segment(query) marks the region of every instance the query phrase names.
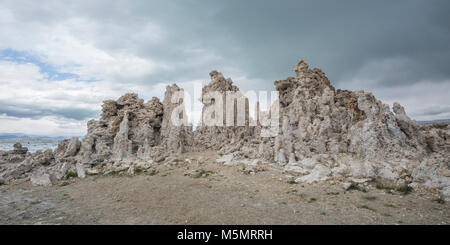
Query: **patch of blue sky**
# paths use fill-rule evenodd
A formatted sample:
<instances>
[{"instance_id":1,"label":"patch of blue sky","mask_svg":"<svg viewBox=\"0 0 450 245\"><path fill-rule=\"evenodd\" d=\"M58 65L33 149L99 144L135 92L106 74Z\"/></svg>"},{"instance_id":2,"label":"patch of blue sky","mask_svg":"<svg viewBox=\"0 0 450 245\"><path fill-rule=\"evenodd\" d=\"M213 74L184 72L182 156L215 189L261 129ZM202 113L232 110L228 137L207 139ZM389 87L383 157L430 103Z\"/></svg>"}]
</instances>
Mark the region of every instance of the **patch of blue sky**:
<instances>
[{"instance_id":1,"label":"patch of blue sky","mask_svg":"<svg viewBox=\"0 0 450 245\"><path fill-rule=\"evenodd\" d=\"M38 56L28 52L23 51L19 51L11 49L4 49L0 51L0 60L12 62L19 64L24 64L31 63L37 65L40 69L40 73L44 75L47 79L53 81L70 79L74 79L79 80L79 76L76 74L62 72L58 71L57 67L51 64L43 62Z\"/></svg>"}]
</instances>

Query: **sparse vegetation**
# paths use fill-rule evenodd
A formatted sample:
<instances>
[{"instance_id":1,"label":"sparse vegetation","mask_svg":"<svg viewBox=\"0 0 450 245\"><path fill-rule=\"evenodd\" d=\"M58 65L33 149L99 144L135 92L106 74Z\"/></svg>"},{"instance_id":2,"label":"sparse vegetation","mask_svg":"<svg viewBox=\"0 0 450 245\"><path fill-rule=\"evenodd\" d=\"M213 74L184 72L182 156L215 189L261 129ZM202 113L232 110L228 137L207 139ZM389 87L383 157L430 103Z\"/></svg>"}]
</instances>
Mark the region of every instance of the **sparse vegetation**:
<instances>
[{"instance_id":1,"label":"sparse vegetation","mask_svg":"<svg viewBox=\"0 0 450 245\"><path fill-rule=\"evenodd\" d=\"M386 190L387 193L393 193L392 191L394 190L404 195L410 194L413 190L414 189L406 184L396 187L388 185L386 185L380 182L377 182L376 187L377 189L382 190Z\"/></svg>"},{"instance_id":2,"label":"sparse vegetation","mask_svg":"<svg viewBox=\"0 0 450 245\"><path fill-rule=\"evenodd\" d=\"M159 173L157 170L153 169L151 171L147 171L146 174L150 176L153 176Z\"/></svg>"},{"instance_id":3,"label":"sparse vegetation","mask_svg":"<svg viewBox=\"0 0 450 245\"><path fill-rule=\"evenodd\" d=\"M213 171L209 171L202 169L198 170L200 171L198 175L194 176L193 177L193 178L197 178L206 177L214 173Z\"/></svg>"},{"instance_id":4,"label":"sparse vegetation","mask_svg":"<svg viewBox=\"0 0 450 245\"><path fill-rule=\"evenodd\" d=\"M322 211L320 214L325 216L326 214L327 213Z\"/></svg>"},{"instance_id":5,"label":"sparse vegetation","mask_svg":"<svg viewBox=\"0 0 450 245\"><path fill-rule=\"evenodd\" d=\"M66 173L65 179L74 178L78 177L78 174L76 172L70 171Z\"/></svg>"},{"instance_id":6,"label":"sparse vegetation","mask_svg":"<svg viewBox=\"0 0 450 245\"><path fill-rule=\"evenodd\" d=\"M286 183L291 184L296 184L298 183L294 181L296 180L290 180Z\"/></svg>"},{"instance_id":7,"label":"sparse vegetation","mask_svg":"<svg viewBox=\"0 0 450 245\"><path fill-rule=\"evenodd\" d=\"M437 129L446 129L448 125L449 124L433 124L433 127Z\"/></svg>"},{"instance_id":8,"label":"sparse vegetation","mask_svg":"<svg viewBox=\"0 0 450 245\"><path fill-rule=\"evenodd\" d=\"M356 184L352 183L350 187L349 186L348 190L355 190L360 191L365 193L366 192L368 191L364 188L360 187Z\"/></svg>"},{"instance_id":9,"label":"sparse vegetation","mask_svg":"<svg viewBox=\"0 0 450 245\"><path fill-rule=\"evenodd\" d=\"M142 168L138 167L136 168L135 169L135 174L140 174L144 172L144 170Z\"/></svg>"},{"instance_id":10,"label":"sparse vegetation","mask_svg":"<svg viewBox=\"0 0 450 245\"><path fill-rule=\"evenodd\" d=\"M389 190L387 191L394 189L392 186L389 186L384 184L380 182L377 182L376 185L376 189L383 190Z\"/></svg>"},{"instance_id":11,"label":"sparse vegetation","mask_svg":"<svg viewBox=\"0 0 450 245\"><path fill-rule=\"evenodd\" d=\"M106 174L108 175L115 176L120 175L118 174L122 171L118 171L114 170Z\"/></svg>"},{"instance_id":12,"label":"sparse vegetation","mask_svg":"<svg viewBox=\"0 0 450 245\"><path fill-rule=\"evenodd\" d=\"M34 205L41 203L40 201L33 201L29 204Z\"/></svg>"},{"instance_id":13,"label":"sparse vegetation","mask_svg":"<svg viewBox=\"0 0 450 245\"><path fill-rule=\"evenodd\" d=\"M396 192L397 191L404 195L410 194L413 190L413 188L405 184L405 185L400 186L396 188Z\"/></svg>"},{"instance_id":14,"label":"sparse vegetation","mask_svg":"<svg viewBox=\"0 0 450 245\"><path fill-rule=\"evenodd\" d=\"M376 212L376 209L374 209L366 205L362 205L361 207L360 205L360 208L369 210L375 212Z\"/></svg>"},{"instance_id":15,"label":"sparse vegetation","mask_svg":"<svg viewBox=\"0 0 450 245\"><path fill-rule=\"evenodd\" d=\"M388 213L384 213L383 216L387 217L391 217L392 215Z\"/></svg>"},{"instance_id":16,"label":"sparse vegetation","mask_svg":"<svg viewBox=\"0 0 450 245\"><path fill-rule=\"evenodd\" d=\"M392 204L384 204L385 207L396 208L398 207Z\"/></svg>"},{"instance_id":17,"label":"sparse vegetation","mask_svg":"<svg viewBox=\"0 0 450 245\"><path fill-rule=\"evenodd\" d=\"M311 203L317 201L317 199L313 197L311 198L310 198L308 202Z\"/></svg>"},{"instance_id":18,"label":"sparse vegetation","mask_svg":"<svg viewBox=\"0 0 450 245\"><path fill-rule=\"evenodd\" d=\"M445 204L446 202L443 198L439 197L434 199L431 201L441 204Z\"/></svg>"},{"instance_id":19,"label":"sparse vegetation","mask_svg":"<svg viewBox=\"0 0 450 245\"><path fill-rule=\"evenodd\" d=\"M377 197L373 196L363 196L363 199L370 201L373 201L377 199Z\"/></svg>"},{"instance_id":20,"label":"sparse vegetation","mask_svg":"<svg viewBox=\"0 0 450 245\"><path fill-rule=\"evenodd\" d=\"M125 169L123 170L113 170L105 174L105 175L114 176L118 176L123 172L127 170Z\"/></svg>"}]
</instances>

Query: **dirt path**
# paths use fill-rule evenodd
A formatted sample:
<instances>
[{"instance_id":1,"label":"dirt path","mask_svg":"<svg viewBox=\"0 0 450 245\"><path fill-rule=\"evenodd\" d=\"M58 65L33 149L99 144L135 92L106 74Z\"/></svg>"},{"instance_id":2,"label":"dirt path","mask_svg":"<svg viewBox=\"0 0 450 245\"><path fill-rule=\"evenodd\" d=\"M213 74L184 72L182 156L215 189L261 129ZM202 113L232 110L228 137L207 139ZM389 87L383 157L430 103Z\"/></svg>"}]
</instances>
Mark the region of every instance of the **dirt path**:
<instances>
[{"instance_id":1,"label":"dirt path","mask_svg":"<svg viewBox=\"0 0 450 245\"><path fill-rule=\"evenodd\" d=\"M143 173L133 177L121 176L109 176L89 177L85 179L75 179L50 187L33 187L27 182L6 186L0 186L0 224L450 224L450 211L448 203L440 204L434 201L432 196L424 196L414 192L408 195L392 194L369 187L368 192L354 191L344 191L340 185L315 185L289 184L284 175L275 170L268 169L254 175L244 174L241 167L223 167L214 162L213 153L200 156L193 154L184 155L183 158L195 159L189 164L185 162L176 165L160 166L155 172ZM187 170L203 169L209 175L197 178L185 175Z\"/></svg>"}]
</instances>

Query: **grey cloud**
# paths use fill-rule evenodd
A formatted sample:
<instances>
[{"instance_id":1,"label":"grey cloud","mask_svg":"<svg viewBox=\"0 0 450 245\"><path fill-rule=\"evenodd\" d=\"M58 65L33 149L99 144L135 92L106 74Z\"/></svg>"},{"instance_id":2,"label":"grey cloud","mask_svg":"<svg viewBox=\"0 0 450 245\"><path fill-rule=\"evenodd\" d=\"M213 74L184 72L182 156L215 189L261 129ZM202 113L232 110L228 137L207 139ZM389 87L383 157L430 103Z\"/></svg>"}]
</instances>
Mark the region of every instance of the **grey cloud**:
<instances>
[{"instance_id":1,"label":"grey cloud","mask_svg":"<svg viewBox=\"0 0 450 245\"><path fill-rule=\"evenodd\" d=\"M70 119L83 120L96 117L100 114L98 110L94 110L78 108L46 108L40 105L32 105L28 104L24 105L13 104L15 105L7 104L3 103L5 102L0 102L0 115L5 114L8 116L22 118L31 118L36 119L41 118L44 116L61 116Z\"/></svg>"},{"instance_id":2,"label":"grey cloud","mask_svg":"<svg viewBox=\"0 0 450 245\"><path fill-rule=\"evenodd\" d=\"M68 15L85 17L103 25L102 36L98 45L103 48L122 49L144 57L156 57L159 61L169 63L180 68L175 72L162 72L147 79L165 81L203 77L212 69L225 70L229 67L237 67L252 77L267 79L268 83L292 74L291 67L300 58L305 58L314 66L322 67L332 80L338 81L349 72L356 70L369 61L397 56L411 59L418 63L410 68L423 67L423 69L410 69L418 77L449 77L450 71L447 66L450 62L450 18L447 11L450 5L447 1L378 1L364 2L356 0L338 1L259 1L254 0L242 1L233 0L229 1L130 1L91 1L73 2L69 4L56 1L50 6L34 3L39 6L35 12L27 5L19 9L25 20L54 21L64 18ZM168 34L163 43L152 43L145 39L124 35L125 29L138 30L147 22L152 22L162 27ZM191 67L190 62L205 58L205 53L188 52L188 48L201 49L216 55L221 58L202 60Z\"/></svg>"},{"instance_id":3,"label":"grey cloud","mask_svg":"<svg viewBox=\"0 0 450 245\"><path fill-rule=\"evenodd\" d=\"M380 98L391 98L388 93L383 94L386 88L394 90L426 80L432 83L448 83L450 76L450 14L450 1L441 0L363 1L358 0L336 1L332 0L324 1L269 1L253 0L203 1L186 0L182 1L80 1L69 2L55 1L43 3L35 1L20 3L11 0L10 5L21 20L53 23L71 17L82 17L100 26L95 38L95 45L103 49L127 52L145 59L152 59L171 66L133 80L122 77L116 79L124 83L155 84L159 82L176 82L200 79L207 80L209 71L215 69L223 72L225 76L230 77L244 90L255 89L273 90L273 81L293 75L292 66L302 57L313 67L319 67L325 71L334 85L351 89L352 78L373 78L369 84L362 84L362 89L378 88ZM69 109L65 111L38 111L45 114L55 113L73 118L85 118L94 112ZM151 23L160 28L164 40L157 42L143 34L153 29L145 30L146 25ZM369 64L380 64L391 59L403 61L397 65L381 69ZM240 74L258 82L252 84L236 79ZM435 91L440 94L448 91Z\"/></svg>"}]
</instances>

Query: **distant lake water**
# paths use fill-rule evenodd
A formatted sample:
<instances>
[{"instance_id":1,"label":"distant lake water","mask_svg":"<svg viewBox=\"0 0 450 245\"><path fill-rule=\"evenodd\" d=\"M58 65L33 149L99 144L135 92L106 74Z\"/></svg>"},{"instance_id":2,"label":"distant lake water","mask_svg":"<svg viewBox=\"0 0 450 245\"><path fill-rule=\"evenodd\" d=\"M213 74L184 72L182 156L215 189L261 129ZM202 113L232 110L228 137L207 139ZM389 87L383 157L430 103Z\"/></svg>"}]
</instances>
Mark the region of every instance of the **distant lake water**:
<instances>
[{"instance_id":1,"label":"distant lake water","mask_svg":"<svg viewBox=\"0 0 450 245\"><path fill-rule=\"evenodd\" d=\"M44 151L47 149L51 149L53 150L57 148L58 144L58 140L51 139L29 138L17 138L13 139L8 139L0 140L0 150L7 151L11 150L13 149L13 145L18 142L22 144L23 147L27 147L29 152L33 153L39 150Z\"/></svg>"}]
</instances>

